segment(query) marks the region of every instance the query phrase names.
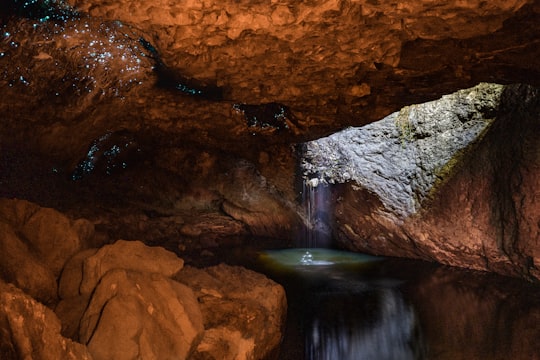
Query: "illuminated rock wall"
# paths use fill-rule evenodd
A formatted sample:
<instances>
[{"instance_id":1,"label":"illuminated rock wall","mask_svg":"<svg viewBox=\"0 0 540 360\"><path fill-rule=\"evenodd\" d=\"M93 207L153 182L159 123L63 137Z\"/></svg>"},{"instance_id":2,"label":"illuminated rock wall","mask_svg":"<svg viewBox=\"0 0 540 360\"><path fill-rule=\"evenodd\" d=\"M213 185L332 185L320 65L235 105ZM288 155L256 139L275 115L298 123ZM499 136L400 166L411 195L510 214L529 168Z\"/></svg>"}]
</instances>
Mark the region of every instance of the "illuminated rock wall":
<instances>
[{"instance_id":1,"label":"illuminated rock wall","mask_svg":"<svg viewBox=\"0 0 540 360\"><path fill-rule=\"evenodd\" d=\"M337 201L335 207L336 230L341 244L350 249L385 255L415 257L468 268L494 271L503 274L539 278L538 220L540 215L537 203L539 184L539 144L537 136L539 129L540 97L537 89L524 86L509 86L502 90L484 92L485 100L473 101L477 113L471 112L463 118L465 99L473 100L475 91L464 91L456 94L451 113L443 105L452 96L442 100L438 113L436 105L418 108L417 113L409 119L413 127L428 112L435 124L445 124L439 118L455 117L458 124L453 130L418 137L418 128L412 129L410 138L400 140L399 131L370 131L380 124L374 123L363 128L346 130L308 144L304 167L308 176L320 176L328 182L347 184L336 185ZM478 131L471 125L492 121L481 116L491 116L495 119L485 132ZM467 131L472 136L470 144L455 151ZM401 157L400 153L407 154L407 146L418 154ZM425 142L429 137L433 137L431 144ZM392 123L393 128L399 128L399 123Z\"/></svg>"}]
</instances>

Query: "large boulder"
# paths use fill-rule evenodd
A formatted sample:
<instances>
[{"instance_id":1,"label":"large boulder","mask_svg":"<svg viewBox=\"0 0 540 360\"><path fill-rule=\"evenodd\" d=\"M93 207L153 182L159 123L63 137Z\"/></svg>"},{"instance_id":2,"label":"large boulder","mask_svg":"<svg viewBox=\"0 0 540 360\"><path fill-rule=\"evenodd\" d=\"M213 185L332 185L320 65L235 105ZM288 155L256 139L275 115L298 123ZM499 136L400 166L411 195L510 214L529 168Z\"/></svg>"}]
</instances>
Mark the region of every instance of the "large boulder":
<instances>
[{"instance_id":1,"label":"large boulder","mask_svg":"<svg viewBox=\"0 0 540 360\"><path fill-rule=\"evenodd\" d=\"M2 280L12 283L24 291L31 296L45 304L53 304L57 299L57 286L56 279L52 271L32 252L28 246L16 233L11 226L0 221L0 272Z\"/></svg>"},{"instance_id":2,"label":"large boulder","mask_svg":"<svg viewBox=\"0 0 540 360\"><path fill-rule=\"evenodd\" d=\"M242 268L223 265L204 269L183 266L183 261L163 248L147 246L138 241L120 241L102 248L85 250L72 257L65 267L60 280L59 291L61 300L55 310L63 324L62 335L87 345L95 359L177 358L206 359L260 359L275 354L280 343L286 312L286 300L283 288L263 275Z\"/></svg>"},{"instance_id":3,"label":"large boulder","mask_svg":"<svg viewBox=\"0 0 540 360\"><path fill-rule=\"evenodd\" d=\"M93 291L100 280L108 271L115 269L122 269L162 274L164 276L170 277L182 269L184 262L173 253L166 250L160 247L150 247L145 245L139 241L132 241L118 240L113 244L104 246L93 255L86 258L83 264L83 274L80 289L80 294L89 294Z\"/></svg>"},{"instance_id":4,"label":"large boulder","mask_svg":"<svg viewBox=\"0 0 540 360\"><path fill-rule=\"evenodd\" d=\"M2 276L5 280L13 283L35 298L47 304L52 303L57 299L57 280L65 263L77 252L84 248L94 234L94 225L87 220L81 219L73 220L53 209L43 208L36 204L24 200L10 199L0 199L0 265Z\"/></svg>"},{"instance_id":5,"label":"large boulder","mask_svg":"<svg viewBox=\"0 0 540 360\"><path fill-rule=\"evenodd\" d=\"M203 322L201 312L196 299L191 289L162 275L120 269L110 271L105 274L94 291L92 298L81 320L79 339L86 344L95 359L185 359L189 357L203 333Z\"/></svg>"},{"instance_id":6,"label":"large boulder","mask_svg":"<svg viewBox=\"0 0 540 360\"><path fill-rule=\"evenodd\" d=\"M183 261L174 254L160 247L149 247L138 241L130 241L120 240L112 244L106 245L99 249L89 249L79 252L67 262L60 278L58 290L61 300L55 309L63 324L62 334L78 341L79 337L79 323L89 303L97 285L108 272L119 269L151 274L159 274L166 277L172 276L183 268Z\"/></svg>"},{"instance_id":7,"label":"large boulder","mask_svg":"<svg viewBox=\"0 0 540 360\"><path fill-rule=\"evenodd\" d=\"M262 275L241 267L236 267L222 264L217 266L201 269L187 267L175 276L177 280L187 285L194 290L201 307L205 328L204 336L198 346L194 359L254 359L261 359L274 356L281 341L287 307L284 289L278 284Z\"/></svg>"},{"instance_id":8,"label":"large boulder","mask_svg":"<svg viewBox=\"0 0 540 360\"><path fill-rule=\"evenodd\" d=\"M59 359L86 360L93 359L86 347L69 339L62 337L60 333L61 327L60 322L52 310L41 304L15 287L0 280L0 357L5 360L30 359L55 360Z\"/></svg>"}]
</instances>

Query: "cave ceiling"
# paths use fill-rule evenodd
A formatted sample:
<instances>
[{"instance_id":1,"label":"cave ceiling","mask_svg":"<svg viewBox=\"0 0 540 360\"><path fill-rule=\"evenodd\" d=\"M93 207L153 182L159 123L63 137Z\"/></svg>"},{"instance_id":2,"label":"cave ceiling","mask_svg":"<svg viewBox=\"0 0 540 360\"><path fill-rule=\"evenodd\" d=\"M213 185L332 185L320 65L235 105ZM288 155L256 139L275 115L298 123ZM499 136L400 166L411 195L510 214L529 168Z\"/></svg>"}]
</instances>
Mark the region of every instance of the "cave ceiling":
<instances>
[{"instance_id":1,"label":"cave ceiling","mask_svg":"<svg viewBox=\"0 0 540 360\"><path fill-rule=\"evenodd\" d=\"M404 2L371 0L258 1L238 0L214 1L176 0L102 0L34 1L3 0L0 52L0 110L2 114L0 146L13 152L23 149L46 155L55 171L75 168L92 144L119 130L123 140L135 133L146 148L210 151L237 156L259 164L278 163L268 167L267 174L279 173L280 167L288 169L279 176L292 176L290 145L324 136L349 126L361 126L380 119L408 104L425 102L480 82L540 84L540 0L444 1L417 0ZM4 155L4 163L12 161Z\"/></svg>"},{"instance_id":2,"label":"cave ceiling","mask_svg":"<svg viewBox=\"0 0 540 360\"><path fill-rule=\"evenodd\" d=\"M379 119L407 104L424 102L448 93L483 82L540 84L540 2L528 0L500 1L360 1L326 0L294 2L288 1L202 1L68 0L69 5L79 14L77 20L67 15L58 19L36 21L36 11L26 11L34 18L4 21L3 57L0 64L3 68L2 93L22 97L20 87L34 88L25 100L25 110L32 96L36 111L52 102L46 97L59 76L65 82L95 76L94 92L103 91L98 100L94 95L90 105L73 98L63 101L52 113L67 112L57 116L65 121L75 117L104 117L96 107L122 109L110 117L136 122L138 127L150 126L188 137L190 132L205 134L201 142L206 143L216 135L220 143L234 147L238 139L257 131L257 124L249 123L250 109L256 118L257 110L249 105L272 104L258 111L274 115L284 126L274 126L278 131L260 131L264 135L272 134L272 141L294 142L327 134L349 125L362 125ZM133 86L116 98L111 88L123 86L114 82L123 76L123 68L114 65L122 58L120 51L137 46L137 39L144 39L146 58L137 74L147 85L170 84L178 93L153 91ZM100 63L110 62L101 72L83 73L92 61ZM73 90L64 85L57 97L73 97ZM103 54L102 58L85 56L84 49ZM65 72L41 64L50 60ZM129 36L132 44L111 39ZM113 124L109 118L108 128L120 127L126 124ZM187 86L200 89L199 93L186 91ZM184 81L186 89L173 85ZM20 44L16 52L10 43Z\"/></svg>"}]
</instances>

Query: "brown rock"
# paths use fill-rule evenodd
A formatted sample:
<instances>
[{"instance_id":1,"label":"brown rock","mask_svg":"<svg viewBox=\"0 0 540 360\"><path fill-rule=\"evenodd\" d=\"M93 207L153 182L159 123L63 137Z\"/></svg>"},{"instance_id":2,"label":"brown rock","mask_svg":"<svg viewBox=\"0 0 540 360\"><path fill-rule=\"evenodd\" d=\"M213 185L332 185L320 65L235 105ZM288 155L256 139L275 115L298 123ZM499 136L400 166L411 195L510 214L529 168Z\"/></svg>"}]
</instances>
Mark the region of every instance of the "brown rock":
<instances>
[{"instance_id":1,"label":"brown rock","mask_svg":"<svg viewBox=\"0 0 540 360\"><path fill-rule=\"evenodd\" d=\"M59 295L61 299L65 299L81 295L80 289L83 278L84 263L87 258L96 254L99 249L88 249L75 254L66 264L62 272L59 282Z\"/></svg>"},{"instance_id":2,"label":"brown rock","mask_svg":"<svg viewBox=\"0 0 540 360\"><path fill-rule=\"evenodd\" d=\"M40 208L27 219L21 229L21 232L32 245L33 250L37 253L40 258L46 263L56 276L59 276L62 269L66 261L73 255L80 250L89 238L93 236L94 230L93 224L86 220L81 219L73 221L69 219L64 215L53 209L47 208Z\"/></svg>"},{"instance_id":3,"label":"brown rock","mask_svg":"<svg viewBox=\"0 0 540 360\"><path fill-rule=\"evenodd\" d=\"M86 347L61 336L60 331L61 326L59 320L51 310L36 301L12 285L0 281L0 353L3 360L32 359L49 360L68 359L79 360L86 359L91 360L92 358Z\"/></svg>"},{"instance_id":4,"label":"brown rock","mask_svg":"<svg viewBox=\"0 0 540 360\"><path fill-rule=\"evenodd\" d=\"M80 334L81 342L86 344L95 359L187 359L204 331L201 312L193 292L186 286L169 279L158 273L150 274L127 270L111 270L105 274L93 294L92 299L81 321Z\"/></svg>"},{"instance_id":5,"label":"brown rock","mask_svg":"<svg viewBox=\"0 0 540 360\"><path fill-rule=\"evenodd\" d=\"M28 294L38 300L46 304L54 303L57 299L57 285L55 276L51 270L43 262L16 233L14 229L9 225L0 221L0 270L1 278L14 284Z\"/></svg>"},{"instance_id":6,"label":"brown rock","mask_svg":"<svg viewBox=\"0 0 540 360\"><path fill-rule=\"evenodd\" d=\"M232 176L223 179L220 191L224 195L225 200L222 205L222 210L231 217L246 224L251 233L258 236L266 236L278 238L284 238L290 235L292 231L296 217L294 213L294 206L283 199L271 185L267 181L265 177L258 173L256 169L250 164L241 161L232 171Z\"/></svg>"},{"instance_id":7,"label":"brown rock","mask_svg":"<svg viewBox=\"0 0 540 360\"><path fill-rule=\"evenodd\" d=\"M150 247L145 245L139 241L130 241L120 240L111 245L106 245L100 249L97 253L85 259L83 265L83 276L80 291L81 294L90 294L94 289L100 280L109 270L118 269L131 270L152 273L157 273L169 277L181 270L183 266L183 260L179 258L173 253L166 250L160 247Z\"/></svg>"},{"instance_id":8,"label":"brown rock","mask_svg":"<svg viewBox=\"0 0 540 360\"><path fill-rule=\"evenodd\" d=\"M24 200L1 198L0 201L0 218L2 218L7 222L15 226L16 227L20 227L25 224L28 219L36 212L40 209L39 205L32 203L28 201Z\"/></svg>"},{"instance_id":9,"label":"brown rock","mask_svg":"<svg viewBox=\"0 0 540 360\"><path fill-rule=\"evenodd\" d=\"M60 301L57 305L54 310L62 323L62 335L73 340L78 341L80 321L89 303L91 294L80 294L80 288L83 277L83 268L84 260L90 256L94 255L99 249L89 249L78 253L71 258L66 264L62 272L59 283L58 290Z\"/></svg>"},{"instance_id":10,"label":"brown rock","mask_svg":"<svg viewBox=\"0 0 540 360\"><path fill-rule=\"evenodd\" d=\"M222 264L217 266L204 269L198 269L191 267L187 267L175 276L177 280L189 286L194 290L200 304L204 319L205 329L204 337L198 346L194 359L261 359L269 356L280 344L286 311L286 299L284 289L279 285L262 275L241 267L235 267Z\"/></svg>"}]
</instances>

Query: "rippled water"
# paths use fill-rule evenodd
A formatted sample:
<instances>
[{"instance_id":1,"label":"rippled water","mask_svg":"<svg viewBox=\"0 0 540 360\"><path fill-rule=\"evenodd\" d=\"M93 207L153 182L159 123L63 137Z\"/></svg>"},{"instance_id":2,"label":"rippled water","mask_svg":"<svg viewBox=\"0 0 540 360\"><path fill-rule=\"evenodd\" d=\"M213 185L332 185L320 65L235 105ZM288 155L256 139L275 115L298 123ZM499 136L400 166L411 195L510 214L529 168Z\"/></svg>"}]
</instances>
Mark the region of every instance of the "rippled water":
<instances>
[{"instance_id":1,"label":"rippled water","mask_svg":"<svg viewBox=\"0 0 540 360\"><path fill-rule=\"evenodd\" d=\"M279 359L343 359L539 359L540 349L540 287L519 280L414 261L377 258L365 255L319 249L290 249L261 252L256 268L286 287L289 307L287 327ZM305 262L306 251L310 252L312 260L310 264Z\"/></svg>"}]
</instances>

